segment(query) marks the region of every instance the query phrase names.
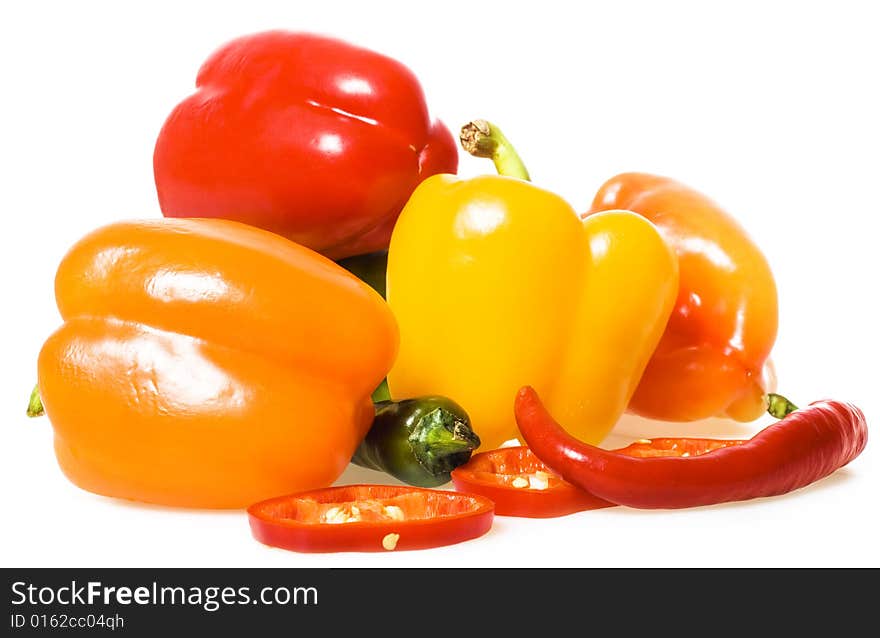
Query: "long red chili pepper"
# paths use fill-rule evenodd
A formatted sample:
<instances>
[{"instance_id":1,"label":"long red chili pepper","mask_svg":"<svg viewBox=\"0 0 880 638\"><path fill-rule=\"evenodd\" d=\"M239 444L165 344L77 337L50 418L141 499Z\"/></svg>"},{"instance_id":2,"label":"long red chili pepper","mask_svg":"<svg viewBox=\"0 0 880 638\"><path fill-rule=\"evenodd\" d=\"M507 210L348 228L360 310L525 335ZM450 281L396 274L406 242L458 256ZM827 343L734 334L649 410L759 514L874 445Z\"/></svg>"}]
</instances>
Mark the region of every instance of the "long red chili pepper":
<instances>
[{"instance_id":1,"label":"long red chili pepper","mask_svg":"<svg viewBox=\"0 0 880 638\"><path fill-rule=\"evenodd\" d=\"M864 414L853 404L831 400L819 401L794 412L745 441L729 445L688 445L689 452L680 456L656 456L636 458L583 443L565 432L546 410L534 389L525 386L519 391L515 404L516 419L524 439L537 457L567 481L605 500L636 508L684 508L784 494L819 480L850 462L860 454L867 442L867 427ZM683 444L694 443L693 439L681 439Z\"/></svg>"}]
</instances>

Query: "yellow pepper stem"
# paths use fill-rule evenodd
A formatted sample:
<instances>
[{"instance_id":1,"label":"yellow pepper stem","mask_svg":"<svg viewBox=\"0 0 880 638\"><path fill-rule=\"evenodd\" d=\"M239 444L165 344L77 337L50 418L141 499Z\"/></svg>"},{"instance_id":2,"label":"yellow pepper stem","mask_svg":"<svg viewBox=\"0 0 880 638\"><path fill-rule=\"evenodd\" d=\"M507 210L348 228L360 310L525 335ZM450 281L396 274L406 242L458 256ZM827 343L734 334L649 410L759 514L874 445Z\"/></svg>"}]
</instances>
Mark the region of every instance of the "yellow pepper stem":
<instances>
[{"instance_id":1,"label":"yellow pepper stem","mask_svg":"<svg viewBox=\"0 0 880 638\"><path fill-rule=\"evenodd\" d=\"M462 127L460 135L460 141L464 150L473 156L492 159L499 175L518 178L530 182L530 176L522 160L513 146L499 128L485 120L479 119L470 122Z\"/></svg>"},{"instance_id":2,"label":"yellow pepper stem","mask_svg":"<svg viewBox=\"0 0 880 638\"><path fill-rule=\"evenodd\" d=\"M27 417L38 417L44 415L44 409L41 398L38 385L35 385L30 396L27 411Z\"/></svg>"}]
</instances>

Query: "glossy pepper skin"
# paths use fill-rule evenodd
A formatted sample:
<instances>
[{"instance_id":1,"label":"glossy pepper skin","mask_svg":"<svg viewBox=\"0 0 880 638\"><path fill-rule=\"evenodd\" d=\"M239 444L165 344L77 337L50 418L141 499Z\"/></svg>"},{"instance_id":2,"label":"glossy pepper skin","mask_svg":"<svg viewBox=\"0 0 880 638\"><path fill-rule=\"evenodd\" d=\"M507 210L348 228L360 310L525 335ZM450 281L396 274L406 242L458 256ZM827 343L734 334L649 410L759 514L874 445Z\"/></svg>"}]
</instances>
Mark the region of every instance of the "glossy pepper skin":
<instances>
[{"instance_id":1,"label":"glossy pepper skin","mask_svg":"<svg viewBox=\"0 0 880 638\"><path fill-rule=\"evenodd\" d=\"M416 184L431 174L456 171L458 159L454 138L443 124L430 118L421 86L411 71L396 60L339 40L306 33L268 31L239 38L222 46L201 66L196 79L196 91L175 107L159 133L154 152L154 175L162 213L171 217L210 217L232 219L267 229L337 259L387 248L393 224Z\"/></svg>"},{"instance_id":2,"label":"glossy pepper skin","mask_svg":"<svg viewBox=\"0 0 880 638\"><path fill-rule=\"evenodd\" d=\"M397 327L387 305L374 291L328 259L272 233L227 220L164 220L117 223L98 229L75 244L60 263L55 282L57 304L65 323L42 346L38 363L38 384L44 408L55 430L55 451L62 470L77 486L99 494L164 505L209 508L240 508L264 498L296 490L326 487L341 474L374 418L370 393L392 365L397 345Z\"/></svg>"},{"instance_id":3,"label":"glossy pepper skin","mask_svg":"<svg viewBox=\"0 0 880 638\"><path fill-rule=\"evenodd\" d=\"M620 505L649 509L672 509L699 506L785 494L826 477L858 456L867 444L867 426L864 414L851 403L827 400L815 402L802 409L794 411L748 440L681 439L652 441L641 447L637 445L623 451L609 451L578 441L559 425L544 406L533 388L525 387L518 393L515 406L516 417L523 436L534 454L566 480L598 497Z\"/></svg>"},{"instance_id":4,"label":"glossy pepper skin","mask_svg":"<svg viewBox=\"0 0 880 638\"><path fill-rule=\"evenodd\" d=\"M583 220L558 196L522 180L498 176L483 176L468 180L438 174L418 186L395 226L388 257L387 299L397 319L401 336L400 353L387 379L392 398L437 394L452 397L466 410L485 450L519 436L511 407L517 391L526 380L540 388L562 420L585 440L598 442L608 433L624 410L671 311L677 289L677 259L651 223L631 212L609 212Z\"/></svg>"},{"instance_id":5,"label":"glossy pepper skin","mask_svg":"<svg viewBox=\"0 0 880 638\"><path fill-rule=\"evenodd\" d=\"M676 421L688 421L723 415L740 421L753 421L765 411L769 370L765 369L777 334L778 308L776 284L767 260L743 228L717 204L704 195L672 179L641 173L624 173L607 181L596 195L589 214L611 209L626 209L638 213L656 225L678 256L680 280L676 304L661 340L629 405L630 411L649 418Z\"/></svg>"}]
</instances>

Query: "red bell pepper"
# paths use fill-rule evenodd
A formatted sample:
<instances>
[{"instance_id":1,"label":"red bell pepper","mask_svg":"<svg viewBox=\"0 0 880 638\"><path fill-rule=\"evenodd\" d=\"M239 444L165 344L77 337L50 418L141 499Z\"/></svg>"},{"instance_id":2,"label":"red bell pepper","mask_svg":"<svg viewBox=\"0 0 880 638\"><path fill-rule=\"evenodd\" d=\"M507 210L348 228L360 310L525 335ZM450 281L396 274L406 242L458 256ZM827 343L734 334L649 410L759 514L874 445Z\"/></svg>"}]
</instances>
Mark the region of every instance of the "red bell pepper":
<instances>
[{"instance_id":1,"label":"red bell pepper","mask_svg":"<svg viewBox=\"0 0 880 638\"><path fill-rule=\"evenodd\" d=\"M264 544L301 552L370 551L411 550L452 544L479 537L490 529L494 518L494 504L484 497L441 490L387 485L348 485L278 497L257 503L248 508L249 521L254 537Z\"/></svg>"},{"instance_id":2,"label":"red bell pepper","mask_svg":"<svg viewBox=\"0 0 880 638\"><path fill-rule=\"evenodd\" d=\"M453 470L451 474L454 487L462 492L481 495L494 502L496 515L533 518L546 518L562 516L581 511L610 507L615 505L576 487L554 474L526 446L511 446L473 455L469 462Z\"/></svg>"},{"instance_id":3,"label":"red bell pepper","mask_svg":"<svg viewBox=\"0 0 880 638\"><path fill-rule=\"evenodd\" d=\"M782 419L744 442L703 439L664 439L654 441L641 453L604 450L577 440L566 432L549 414L532 388L524 387L518 393L515 404L515 416L523 436L535 455L566 480L608 501L636 508L681 508L778 495L803 487L832 473L858 456L867 443L867 427L864 415L855 405L837 401L819 401L799 410L777 395L771 395L770 412L775 415L780 400L787 405Z\"/></svg>"},{"instance_id":4,"label":"red bell pepper","mask_svg":"<svg viewBox=\"0 0 880 638\"><path fill-rule=\"evenodd\" d=\"M417 184L434 173L455 173L458 161L456 141L440 121L431 121L420 84L409 68L390 58L338 40L311 34L271 31L235 39L211 55L198 72L195 92L173 109L158 137L154 154L154 174L162 214L175 217L218 217L239 221L273 231L335 259L386 249L397 216Z\"/></svg>"}]
</instances>

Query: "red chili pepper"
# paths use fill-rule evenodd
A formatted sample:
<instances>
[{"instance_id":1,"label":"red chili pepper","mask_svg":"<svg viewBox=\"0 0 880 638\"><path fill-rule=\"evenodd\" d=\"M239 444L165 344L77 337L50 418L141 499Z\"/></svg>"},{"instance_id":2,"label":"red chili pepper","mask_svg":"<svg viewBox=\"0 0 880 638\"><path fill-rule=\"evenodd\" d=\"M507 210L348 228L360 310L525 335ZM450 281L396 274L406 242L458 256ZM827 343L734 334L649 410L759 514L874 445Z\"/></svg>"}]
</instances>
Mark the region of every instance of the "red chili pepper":
<instances>
[{"instance_id":1,"label":"red chili pepper","mask_svg":"<svg viewBox=\"0 0 880 638\"><path fill-rule=\"evenodd\" d=\"M546 518L562 516L577 512L612 507L616 505L575 486L556 475L527 446L511 446L476 454L465 464L453 470L451 474L453 483L458 490L487 497L494 502L496 515L535 518ZM614 451L629 456L643 458L663 456L692 456L717 448L740 444L745 441L687 438L656 438L651 440L643 439Z\"/></svg>"},{"instance_id":2,"label":"red chili pepper","mask_svg":"<svg viewBox=\"0 0 880 638\"><path fill-rule=\"evenodd\" d=\"M545 518L562 516L576 512L614 506L615 504L599 498L574 486L557 476L525 446L512 446L476 454L465 464L453 470L451 474L454 487L460 491L483 496L494 502L496 515L535 518Z\"/></svg>"},{"instance_id":3,"label":"red chili pepper","mask_svg":"<svg viewBox=\"0 0 880 638\"><path fill-rule=\"evenodd\" d=\"M644 454L642 458L585 444L566 433L545 409L532 387L524 387L518 393L515 404L516 419L523 436L535 455L566 480L608 501L636 508L682 508L784 494L819 480L850 462L860 454L867 442L867 427L864 415L855 405L837 401L820 401L793 412L746 441L723 441L687 439L664 439L668 448L665 452ZM681 453L672 445L687 446Z\"/></svg>"},{"instance_id":4,"label":"red chili pepper","mask_svg":"<svg viewBox=\"0 0 880 638\"><path fill-rule=\"evenodd\" d=\"M264 544L302 552L375 551L420 549L452 544L479 537L490 529L494 518L494 504L484 497L447 491L401 486L373 485L349 485L287 495L259 502L247 508L253 537Z\"/></svg>"},{"instance_id":5,"label":"red chili pepper","mask_svg":"<svg viewBox=\"0 0 880 638\"><path fill-rule=\"evenodd\" d=\"M395 220L415 187L430 174L456 172L458 157L454 138L442 123L430 119L422 89L414 73L396 60L341 41L311 34L270 31L236 39L216 51L200 68L196 81L197 90L172 111L158 137L154 154L154 172L160 207L167 217L223 217L267 229L337 259L387 248Z\"/></svg>"}]
</instances>

